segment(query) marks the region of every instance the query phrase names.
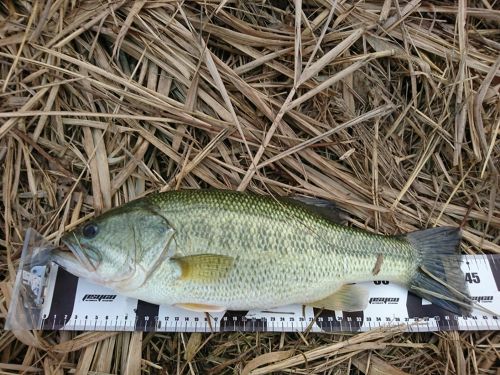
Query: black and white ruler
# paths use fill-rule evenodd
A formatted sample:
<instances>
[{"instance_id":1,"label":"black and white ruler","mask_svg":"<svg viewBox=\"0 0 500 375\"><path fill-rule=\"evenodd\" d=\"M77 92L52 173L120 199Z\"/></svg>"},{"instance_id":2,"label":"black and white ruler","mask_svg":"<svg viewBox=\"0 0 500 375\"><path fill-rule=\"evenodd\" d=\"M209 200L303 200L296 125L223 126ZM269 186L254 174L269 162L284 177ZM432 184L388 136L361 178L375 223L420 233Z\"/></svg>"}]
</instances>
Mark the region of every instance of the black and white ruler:
<instances>
[{"instance_id":1,"label":"black and white ruler","mask_svg":"<svg viewBox=\"0 0 500 375\"><path fill-rule=\"evenodd\" d=\"M317 332L348 331L365 331L383 326L406 325L408 331L420 332L446 330L500 330L500 317L476 309L468 316L458 316L429 303L398 285L384 281L361 283L369 290L369 305L364 311L350 312L323 310L297 305L291 305L267 310L229 311L207 315L169 306L156 305L119 295L109 289L78 278L53 264L30 266L29 259L44 249L43 239L33 231L28 232L7 321L7 329L111 331L207 332L214 331L310 331ZM461 265L472 297L477 304L493 312L500 313L500 255L464 256Z\"/></svg>"}]
</instances>

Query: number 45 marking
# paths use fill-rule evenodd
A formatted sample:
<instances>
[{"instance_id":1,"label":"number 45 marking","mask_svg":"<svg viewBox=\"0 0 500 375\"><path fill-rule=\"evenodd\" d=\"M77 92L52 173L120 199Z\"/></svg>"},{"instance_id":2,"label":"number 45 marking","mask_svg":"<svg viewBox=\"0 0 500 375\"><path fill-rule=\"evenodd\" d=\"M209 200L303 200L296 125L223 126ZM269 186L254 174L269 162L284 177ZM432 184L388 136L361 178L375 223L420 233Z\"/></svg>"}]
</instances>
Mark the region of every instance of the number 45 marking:
<instances>
[{"instance_id":1,"label":"number 45 marking","mask_svg":"<svg viewBox=\"0 0 500 375\"><path fill-rule=\"evenodd\" d=\"M465 278L466 282L471 283L480 283L480 279L477 273L475 272L471 272L473 273L465 273Z\"/></svg>"}]
</instances>

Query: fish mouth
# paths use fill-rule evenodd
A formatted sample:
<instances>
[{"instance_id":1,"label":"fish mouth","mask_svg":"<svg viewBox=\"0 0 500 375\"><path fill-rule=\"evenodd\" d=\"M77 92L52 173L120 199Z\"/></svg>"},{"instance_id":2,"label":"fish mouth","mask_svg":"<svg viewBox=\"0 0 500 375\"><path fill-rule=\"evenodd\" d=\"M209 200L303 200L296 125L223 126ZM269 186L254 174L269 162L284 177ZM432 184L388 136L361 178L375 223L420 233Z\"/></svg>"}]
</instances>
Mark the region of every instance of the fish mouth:
<instances>
[{"instance_id":1,"label":"fish mouth","mask_svg":"<svg viewBox=\"0 0 500 375\"><path fill-rule=\"evenodd\" d=\"M88 270L72 252L57 249L52 252L51 259L52 261L72 274L78 277L84 277L88 274Z\"/></svg>"},{"instance_id":2,"label":"fish mouth","mask_svg":"<svg viewBox=\"0 0 500 375\"><path fill-rule=\"evenodd\" d=\"M72 258L71 263L78 263L80 267L83 267L86 271L91 272L95 272L97 269L100 262L100 258L101 257L97 256L98 252L97 252L92 249L85 247L86 252L82 249L85 248L77 241L76 237L72 238L70 233L69 235L63 237L61 241L71 252L65 252L59 251L55 254L54 261L58 264L57 259L59 259L66 263L70 262L70 258ZM87 254L89 252L96 255L96 260ZM63 267L65 266L61 264Z\"/></svg>"}]
</instances>

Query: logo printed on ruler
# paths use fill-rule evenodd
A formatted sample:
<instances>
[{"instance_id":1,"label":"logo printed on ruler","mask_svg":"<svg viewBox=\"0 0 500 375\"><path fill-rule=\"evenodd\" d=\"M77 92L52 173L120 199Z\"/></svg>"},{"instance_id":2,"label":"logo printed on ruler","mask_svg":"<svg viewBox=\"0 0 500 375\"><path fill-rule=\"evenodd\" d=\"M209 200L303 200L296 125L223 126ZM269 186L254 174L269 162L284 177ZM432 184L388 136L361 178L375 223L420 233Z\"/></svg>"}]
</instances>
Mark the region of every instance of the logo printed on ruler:
<instances>
[{"instance_id":1,"label":"logo printed on ruler","mask_svg":"<svg viewBox=\"0 0 500 375\"><path fill-rule=\"evenodd\" d=\"M117 295L96 294L85 294L83 298L82 297L82 301L95 302L111 302L115 300L117 296Z\"/></svg>"},{"instance_id":2,"label":"logo printed on ruler","mask_svg":"<svg viewBox=\"0 0 500 375\"><path fill-rule=\"evenodd\" d=\"M471 297L473 301L477 302L478 303L492 303L494 298L494 296L475 296Z\"/></svg>"},{"instance_id":3,"label":"logo printed on ruler","mask_svg":"<svg viewBox=\"0 0 500 375\"><path fill-rule=\"evenodd\" d=\"M391 297L373 297L369 299L369 303L372 304L398 304L400 299L401 298Z\"/></svg>"}]
</instances>

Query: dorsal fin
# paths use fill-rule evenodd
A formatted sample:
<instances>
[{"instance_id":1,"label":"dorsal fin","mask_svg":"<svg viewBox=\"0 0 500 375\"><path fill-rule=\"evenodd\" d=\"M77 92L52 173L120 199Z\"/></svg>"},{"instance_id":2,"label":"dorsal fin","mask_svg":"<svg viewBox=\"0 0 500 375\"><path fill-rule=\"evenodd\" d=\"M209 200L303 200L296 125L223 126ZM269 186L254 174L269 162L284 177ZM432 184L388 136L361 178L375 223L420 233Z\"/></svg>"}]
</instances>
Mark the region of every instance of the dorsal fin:
<instances>
[{"instance_id":1,"label":"dorsal fin","mask_svg":"<svg viewBox=\"0 0 500 375\"><path fill-rule=\"evenodd\" d=\"M334 202L324 199L312 197L298 196L290 196L283 199L294 204L298 204L303 207L321 216L338 224L346 225L348 216L346 212L339 208Z\"/></svg>"}]
</instances>

